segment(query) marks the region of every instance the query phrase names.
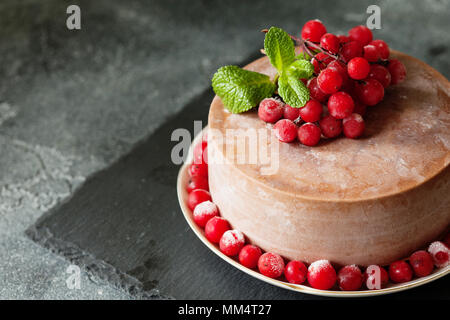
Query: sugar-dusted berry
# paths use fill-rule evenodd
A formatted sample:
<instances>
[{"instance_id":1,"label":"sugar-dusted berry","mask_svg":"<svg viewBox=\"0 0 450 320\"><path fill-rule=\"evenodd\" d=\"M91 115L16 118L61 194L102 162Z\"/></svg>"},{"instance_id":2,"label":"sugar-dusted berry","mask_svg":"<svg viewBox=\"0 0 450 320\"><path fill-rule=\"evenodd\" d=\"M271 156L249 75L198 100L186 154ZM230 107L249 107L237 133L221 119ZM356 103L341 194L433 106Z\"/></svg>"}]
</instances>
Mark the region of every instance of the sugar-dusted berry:
<instances>
[{"instance_id":1,"label":"sugar-dusted berry","mask_svg":"<svg viewBox=\"0 0 450 320\"><path fill-rule=\"evenodd\" d=\"M369 290L378 290L384 287L388 284L389 280L388 272L384 269L384 268L377 265L371 265L366 268L366 269L364 273L363 280L366 286Z\"/></svg>"},{"instance_id":2,"label":"sugar-dusted berry","mask_svg":"<svg viewBox=\"0 0 450 320\"><path fill-rule=\"evenodd\" d=\"M273 123L274 123L280 119L283 115L283 110L284 104L280 100L272 98L265 98L260 102L258 110L258 115L260 119L266 122Z\"/></svg>"},{"instance_id":3,"label":"sugar-dusted berry","mask_svg":"<svg viewBox=\"0 0 450 320\"><path fill-rule=\"evenodd\" d=\"M219 215L219 211L217 205L212 202L208 200L200 203L194 208L193 214L193 218L197 225L201 227L205 227L206 223L212 218Z\"/></svg>"},{"instance_id":4,"label":"sugar-dusted berry","mask_svg":"<svg viewBox=\"0 0 450 320\"><path fill-rule=\"evenodd\" d=\"M428 249L428 251L431 255L433 259L433 261L436 267L440 268L441 267L447 267L449 264L450 249L442 242L440 241L436 241L432 243L431 243Z\"/></svg>"},{"instance_id":5,"label":"sugar-dusted berry","mask_svg":"<svg viewBox=\"0 0 450 320\"><path fill-rule=\"evenodd\" d=\"M327 290L333 287L336 281L337 277L336 273L331 263L327 260L320 260L314 262L309 266L307 276L308 281L310 285L314 288L323 290Z\"/></svg>"},{"instance_id":6,"label":"sugar-dusted berry","mask_svg":"<svg viewBox=\"0 0 450 320\"><path fill-rule=\"evenodd\" d=\"M248 268L253 269L257 267L259 258L262 254L262 252L260 248L254 245L245 245L241 250L239 254L239 262L244 266Z\"/></svg>"},{"instance_id":7,"label":"sugar-dusted berry","mask_svg":"<svg viewBox=\"0 0 450 320\"><path fill-rule=\"evenodd\" d=\"M312 123L304 123L298 130L298 138L301 143L307 146L314 146L320 141L321 133L321 129L316 125Z\"/></svg>"},{"instance_id":8,"label":"sugar-dusted berry","mask_svg":"<svg viewBox=\"0 0 450 320\"><path fill-rule=\"evenodd\" d=\"M389 266L389 276L391 280L397 283L401 283L410 281L412 279L413 273L412 269L409 264L405 261L401 260L393 262Z\"/></svg>"},{"instance_id":9,"label":"sugar-dusted berry","mask_svg":"<svg viewBox=\"0 0 450 320\"><path fill-rule=\"evenodd\" d=\"M231 229L231 228L227 220L221 217L215 216L208 221L205 226L205 235L208 240L214 243L219 243L222 236L225 232Z\"/></svg>"},{"instance_id":10,"label":"sugar-dusted berry","mask_svg":"<svg viewBox=\"0 0 450 320\"><path fill-rule=\"evenodd\" d=\"M222 236L219 243L219 247L222 253L223 253L228 256L234 256L238 255L240 251L243 247L245 243L245 239L244 235L241 231L237 230L227 230Z\"/></svg>"},{"instance_id":11,"label":"sugar-dusted berry","mask_svg":"<svg viewBox=\"0 0 450 320\"><path fill-rule=\"evenodd\" d=\"M354 103L352 97L346 92L341 91L331 95L328 101L328 110L331 116L338 119L343 119L349 117L353 113L354 107Z\"/></svg>"},{"instance_id":12,"label":"sugar-dusted berry","mask_svg":"<svg viewBox=\"0 0 450 320\"><path fill-rule=\"evenodd\" d=\"M340 269L337 275L337 281L340 289L344 291L353 291L358 290L361 286L363 282L363 276L358 266L354 265L347 265Z\"/></svg>"},{"instance_id":13,"label":"sugar-dusted berry","mask_svg":"<svg viewBox=\"0 0 450 320\"><path fill-rule=\"evenodd\" d=\"M434 265L432 257L428 252L424 250L414 252L410 257L409 260L410 264L413 269L414 272L417 277L423 277L429 275L433 271Z\"/></svg>"},{"instance_id":14,"label":"sugar-dusted berry","mask_svg":"<svg viewBox=\"0 0 450 320\"><path fill-rule=\"evenodd\" d=\"M297 136L297 127L294 123L294 122L288 119L281 119L274 125L273 130L275 135L280 141L285 142L291 142L295 140Z\"/></svg>"},{"instance_id":15,"label":"sugar-dusted berry","mask_svg":"<svg viewBox=\"0 0 450 320\"><path fill-rule=\"evenodd\" d=\"M332 138L336 137L340 135L342 131L342 121L333 117L333 116L330 115L323 118L319 121L319 125L321 129L322 134L326 137L328 138Z\"/></svg>"},{"instance_id":16,"label":"sugar-dusted berry","mask_svg":"<svg viewBox=\"0 0 450 320\"><path fill-rule=\"evenodd\" d=\"M301 284L306 281L308 271L306 266L305 266L303 262L295 260L293 260L288 263L285 268L284 273L286 278L289 283L297 284Z\"/></svg>"},{"instance_id":17,"label":"sugar-dusted berry","mask_svg":"<svg viewBox=\"0 0 450 320\"><path fill-rule=\"evenodd\" d=\"M363 119L361 115L357 113L353 113L348 117L344 119L342 123L343 127L343 132L346 137L354 139L359 137L363 134L365 126L364 120Z\"/></svg>"},{"instance_id":18,"label":"sugar-dusted berry","mask_svg":"<svg viewBox=\"0 0 450 320\"><path fill-rule=\"evenodd\" d=\"M284 261L282 257L280 255L272 253L263 253L265 254L261 255L258 261L258 268L261 274L271 278L276 278L280 277L283 273L284 269Z\"/></svg>"},{"instance_id":19,"label":"sugar-dusted berry","mask_svg":"<svg viewBox=\"0 0 450 320\"><path fill-rule=\"evenodd\" d=\"M190 210L194 210L195 207L199 204L205 201L211 200L211 196L209 192L205 190L201 189L197 189L188 194L188 206Z\"/></svg>"}]
</instances>

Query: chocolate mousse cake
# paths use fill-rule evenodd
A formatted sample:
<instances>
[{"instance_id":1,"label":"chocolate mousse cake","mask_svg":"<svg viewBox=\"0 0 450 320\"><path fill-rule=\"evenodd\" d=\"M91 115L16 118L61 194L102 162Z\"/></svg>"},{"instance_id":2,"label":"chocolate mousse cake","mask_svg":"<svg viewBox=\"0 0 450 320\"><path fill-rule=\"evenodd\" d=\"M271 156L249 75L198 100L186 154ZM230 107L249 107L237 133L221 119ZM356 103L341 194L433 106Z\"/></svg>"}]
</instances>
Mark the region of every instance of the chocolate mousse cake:
<instances>
[{"instance_id":1,"label":"chocolate mousse cake","mask_svg":"<svg viewBox=\"0 0 450 320\"><path fill-rule=\"evenodd\" d=\"M301 143L285 143L274 138L273 125L260 120L256 108L236 115L225 108L222 99L216 96L210 107L208 129L209 188L212 199L232 227L243 232L250 243L257 245L267 252L275 252L288 259L304 261L308 263L323 259L342 265L354 264L365 266L373 264L384 265L408 255L437 238L450 227L450 83L445 77L428 65L408 55L391 50L390 57L401 61L408 71L406 79L400 83L385 89L383 101L373 107L368 105L364 133L357 139L338 138L334 139L322 139L314 148ZM247 65L244 69L258 72L274 78L277 72L266 56ZM272 171L266 169L269 165L256 156L254 161L239 161L239 157L261 149L268 150L271 161L276 161ZM270 138L264 139L250 139L253 130Z\"/></svg>"}]
</instances>

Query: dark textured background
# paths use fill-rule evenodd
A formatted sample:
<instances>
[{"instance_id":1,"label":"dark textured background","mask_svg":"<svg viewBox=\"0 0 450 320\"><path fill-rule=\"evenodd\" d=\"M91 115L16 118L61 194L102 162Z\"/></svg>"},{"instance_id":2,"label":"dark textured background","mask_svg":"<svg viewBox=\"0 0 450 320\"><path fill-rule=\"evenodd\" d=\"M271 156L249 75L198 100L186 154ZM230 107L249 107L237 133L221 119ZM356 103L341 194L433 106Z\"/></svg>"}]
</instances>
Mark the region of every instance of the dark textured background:
<instances>
[{"instance_id":1,"label":"dark textured background","mask_svg":"<svg viewBox=\"0 0 450 320\"><path fill-rule=\"evenodd\" d=\"M364 23L367 4L379 4L382 9L382 28L374 34L386 40L392 47L422 59L449 77L448 47L450 43L450 1L314 1L55 1L23 1L3 0L0 4L0 268L0 298L129 298L159 294L177 298L303 298L308 297L271 287L232 269L199 243L183 220L174 198L176 169L167 163L171 129L178 127L193 128L192 120L206 117L210 97L209 82L214 71L223 64L240 64L257 55L263 39L260 29L274 24L296 34L306 19L321 18L331 32L342 33L354 25ZM80 290L68 290L65 283L68 262L27 239L23 232L48 210L53 213L41 221L39 232L32 226L29 234L77 263L85 265ZM392 297L448 296L448 277L428 286ZM82 11L82 31L70 31L65 28L66 6L78 3ZM132 153L110 167L120 157L133 149ZM59 209L55 209L62 201L69 201Z\"/></svg>"}]
</instances>

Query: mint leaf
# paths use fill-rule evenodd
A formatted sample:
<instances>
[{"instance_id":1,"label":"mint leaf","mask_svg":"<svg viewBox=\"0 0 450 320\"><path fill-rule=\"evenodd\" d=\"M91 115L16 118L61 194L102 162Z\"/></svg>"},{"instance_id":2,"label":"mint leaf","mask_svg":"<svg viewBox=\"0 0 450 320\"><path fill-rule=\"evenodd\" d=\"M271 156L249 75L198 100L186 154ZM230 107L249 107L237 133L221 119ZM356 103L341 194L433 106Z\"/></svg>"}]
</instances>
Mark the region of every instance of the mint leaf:
<instances>
[{"instance_id":1,"label":"mint leaf","mask_svg":"<svg viewBox=\"0 0 450 320\"><path fill-rule=\"evenodd\" d=\"M284 74L279 78L278 83L279 86L278 91L279 95L281 96L285 103L295 108L300 108L304 106L309 99L310 95L309 96L309 91L301 80L297 77L290 76L286 74Z\"/></svg>"},{"instance_id":2,"label":"mint leaf","mask_svg":"<svg viewBox=\"0 0 450 320\"><path fill-rule=\"evenodd\" d=\"M304 60L296 60L287 68L286 72L288 76L296 77L300 79L308 79L313 75L314 71L314 67L311 62Z\"/></svg>"},{"instance_id":3,"label":"mint leaf","mask_svg":"<svg viewBox=\"0 0 450 320\"><path fill-rule=\"evenodd\" d=\"M305 52L302 52L295 57L296 59L307 60L311 60L312 58L309 54Z\"/></svg>"},{"instance_id":4,"label":"mint leaf","mask_svg":"<svg viewBox=\"0 0 450 320\"><path fill-rule=\"evenodd\" d=\"M223 66L214 75L212 81L212 86L215 93L221 98L224 105L227 109L233 113L239 113L247 111L259 104L264 98L271 97L276 90L276 86L267 75L242 69L236 66Z\"/></svg>"},{"instance_id":5,"label":"mint leaf","mask_svg":"<svg viewBox=\"0 0 450 320\"><path fill-rule=\"evenodd\" d=\"M267 33L265 37L264 44L264 49L266 54L269 58L271 64L281 73L294 61L295 57L295 51L294 44L292 40L288 34L284 30L275 27L271 27Z\"/></svg>"}]
</instances>

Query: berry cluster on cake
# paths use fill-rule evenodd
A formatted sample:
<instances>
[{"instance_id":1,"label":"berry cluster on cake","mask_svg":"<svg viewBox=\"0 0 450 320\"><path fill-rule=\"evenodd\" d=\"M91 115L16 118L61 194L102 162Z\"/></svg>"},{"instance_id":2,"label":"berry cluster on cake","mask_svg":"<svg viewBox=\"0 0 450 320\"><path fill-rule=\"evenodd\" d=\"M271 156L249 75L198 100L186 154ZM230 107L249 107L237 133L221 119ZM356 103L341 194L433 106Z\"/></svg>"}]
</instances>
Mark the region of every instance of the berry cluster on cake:
<instances>
[{"instance_id":1,"label":"berry cluster on cake","mask_svg":"<svg viewBox=\"0 0 450 320\"><path fill-rule=\"evenodd\" d=\"M450 82L428 65L410 56L393 50L382 40L374 40L371 30L363 26L353 27L347 35L332 35L319 20L312 20L303 25L300 39L272 26L266 33L263 52L266 56L251 63L243 69L233 66L221 67L213 78L213 88L217 95L212 102L209 115L208 132L194 149L193 163L189 166L188 205L198 226L204 229L206 239L217 244L223 253L237 259L244 266L257 269L266 276L300 284L306 281L314 288L327 290L337 285L341 290L376 289L383 287L390 281L400 283L431 274L435 268L449 268L450 184ZM264 162L238 162L239 153L263 149L272 150L271 157L277 161L277 171L264 175ZM276 139L242 139L248 130L266 133ZM242 142L250 144L242 149Z\"/></svg>"}]
</instances>

